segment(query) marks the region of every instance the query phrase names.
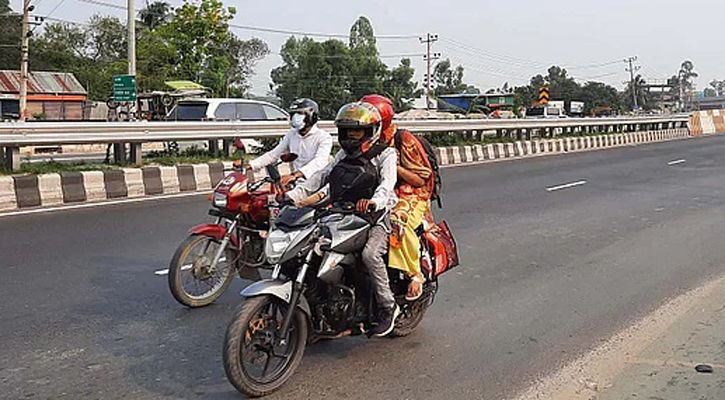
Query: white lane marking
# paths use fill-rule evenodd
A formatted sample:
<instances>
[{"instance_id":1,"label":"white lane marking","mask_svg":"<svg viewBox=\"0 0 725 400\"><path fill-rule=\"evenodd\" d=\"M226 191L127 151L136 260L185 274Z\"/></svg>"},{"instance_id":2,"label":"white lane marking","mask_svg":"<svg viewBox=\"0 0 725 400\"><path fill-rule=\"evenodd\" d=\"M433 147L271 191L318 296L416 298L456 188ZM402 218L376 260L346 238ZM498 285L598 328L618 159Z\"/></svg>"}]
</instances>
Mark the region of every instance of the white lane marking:
<instances>
[{"instance_id":1,"label":"white lane marking","mask_svg":"<svg viewBox=\"0 0 725 400\"><path fill-rule=\"evenodd\" d=\"M667 163L667 165L675 165L679 164L684 163L687 161L684 159L679 159Z\"/></svg>"},{"instance_id":2,"label":"white lane marking","mask_svg":"<svg viewBox=\"0 0 725 400\"><path fill-rule=\"evenodd\" d=\"M169 269L161 269L161 270L154 271L155 275L161 276L168 275L169 271ZM182 271L186 270L190 270L193 266L193 264L188 264L181 267ZM221 257L218 262L224 262L226 261L226 257Z\"/></svg>"},{"instance_id":3,"label":"white lane marking","mask_svg":"<svg viewBox=\"0 0 725 400\"><path fill-rule=\"evenodd\" d=\"M194 196L205 195L212 192L210 189L206 191L193 192L154 196L152 197L143 197L99 202L60 206L55 207L41 208L0 213L0 218L13 216L35 214L67 210L90 208L112 205L140 202L162 200L178 198L190 197Z\"/></svg>"},{"instance_id":4,"label":"white lane marking","mask_svg":"<svg viewBox=\"0 0 725 400\"><path fill-rule=\"evenodd\" d=\"M560 185L552 187L545 189L549 192L557 191L583 185L587 183L587 181L585 180L580 180L582 181L578 181Z\"/></svg>"}]
</instances>

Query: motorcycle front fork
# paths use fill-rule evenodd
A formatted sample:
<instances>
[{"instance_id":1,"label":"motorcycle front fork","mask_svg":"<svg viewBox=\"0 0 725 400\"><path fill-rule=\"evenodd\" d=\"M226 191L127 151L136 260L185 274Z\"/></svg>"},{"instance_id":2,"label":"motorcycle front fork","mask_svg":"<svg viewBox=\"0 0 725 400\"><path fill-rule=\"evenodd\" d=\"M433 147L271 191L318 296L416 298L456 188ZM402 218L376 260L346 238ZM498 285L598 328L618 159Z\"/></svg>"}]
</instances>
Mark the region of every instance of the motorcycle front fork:
<instances>
[{"instance_id":1,"label":"motorcycle front fork","mask_svg":"<svg viewBox=\"0 0 725 400\"><path fill-rule=\"evenodd\" d=\"M282 325L278 333L281 345L285 345L286 343L288 331L293 317L297 310L297 306L304 287L304 279L309 268L309 265L314 253L313 251L309 251L303 265L300 269L296 278L292 286L292 293L288 309L284 317Z\"/></svg>"},{"instance_id":2,"label":"motorcycle front fork","mask_svg":"<svg viewBox=\"0 0 725 400\"><path fill-rule=\"evenodd\" d=\"M232 235L237 225L238 221L234 220L228 228L226 233L212 261L210 268L210 273L216 273L216 268L220 259L227 247L231 239L231 235Z\"/></svg>"}]
</instances>

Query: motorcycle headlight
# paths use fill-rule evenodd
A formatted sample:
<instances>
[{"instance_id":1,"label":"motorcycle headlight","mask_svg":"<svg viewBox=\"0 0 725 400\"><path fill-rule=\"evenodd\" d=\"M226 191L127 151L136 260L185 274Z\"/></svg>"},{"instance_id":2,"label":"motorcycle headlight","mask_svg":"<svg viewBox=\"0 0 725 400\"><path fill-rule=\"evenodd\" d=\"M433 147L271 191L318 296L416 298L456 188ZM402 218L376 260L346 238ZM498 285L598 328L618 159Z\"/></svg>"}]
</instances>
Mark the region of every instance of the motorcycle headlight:
<instances>
[{"instance_id":1,"label":"motorcycle headlight","mask_svg":"<svg viewBox=\"0 0 725 400\"><path fill-rule=\"evenodd\" d=\"M222 208L226 208L228 202L226 194L218 193L214 193L212 200L212 205L215 207Z\"/></svg>"},{"instance_id":2,"label":"motorcycle headlight","mask_svg":"<svg viewBox=\"0 0 725 400\"><path fill-rule=\"evenodd\" d=\"M291 235L278 230L274 230L269 233L266 242L265 253L269 262L273 264L276 264L282 256L289 245L291 241Z\"/></svg>"}]
</instances>

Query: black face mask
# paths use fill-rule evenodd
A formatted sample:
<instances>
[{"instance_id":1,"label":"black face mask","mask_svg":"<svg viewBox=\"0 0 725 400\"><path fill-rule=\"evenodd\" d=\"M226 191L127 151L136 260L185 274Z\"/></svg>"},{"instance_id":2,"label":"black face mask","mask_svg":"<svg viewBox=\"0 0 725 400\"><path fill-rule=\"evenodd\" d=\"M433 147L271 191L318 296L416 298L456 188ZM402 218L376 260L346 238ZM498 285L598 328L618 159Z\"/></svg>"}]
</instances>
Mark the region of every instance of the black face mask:
<instances>
[{"instance_id":1,"label":"black face mask","mask_svg":"<svg viewBox=\"0 0 725 400\"><path fill-rule=\"evenodd\" d=\"M339 142L341 147L348 155L352 156L360 152L362 144L362 140L358 140L348 138L344 139L340 139Z\"/></svg>"}]
</instances>

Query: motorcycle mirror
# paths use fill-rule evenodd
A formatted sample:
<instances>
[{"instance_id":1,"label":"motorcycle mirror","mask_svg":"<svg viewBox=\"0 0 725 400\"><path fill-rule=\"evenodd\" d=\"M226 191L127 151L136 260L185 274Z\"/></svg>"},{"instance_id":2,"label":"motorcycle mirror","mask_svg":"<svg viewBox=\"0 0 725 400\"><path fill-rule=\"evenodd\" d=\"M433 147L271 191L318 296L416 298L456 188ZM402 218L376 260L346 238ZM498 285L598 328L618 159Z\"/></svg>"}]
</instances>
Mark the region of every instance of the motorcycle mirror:
<instances>
[{"instance_id":1,"label":"motorcycle mirror","mask_svg":"<svg viewBox=\"0 0 725 400\"><path fill-rule=\"evenodd\" d=\"M236 138L234 141L234 146L240 151L244 152L245 148L245 147L241 139L240 138Z\"/></svg>"},{"instance_id":2,"label":"motorcycle mirror","mask_svg":"<svg viewBox=\"0 0 725 400\"><path fill-rule=\"evenodd\" d=\"M276 166L272 165L268 165L266 168L268 174L270 178L273 182L279 182L281 178L281 176L279 172L276 167Z\"/></svg>"},{"instance_id":3,"label":"motorcycle mirror","mask_svg":"<svg viewBox=\"0 0 725 400\"><path fill-rule=\"evenodd\" d=\"M280 159L284 162L291 162L295 161L298 157L298 155L294 153L285 153L280 156Z\"/></svg>"}]
</instances>

